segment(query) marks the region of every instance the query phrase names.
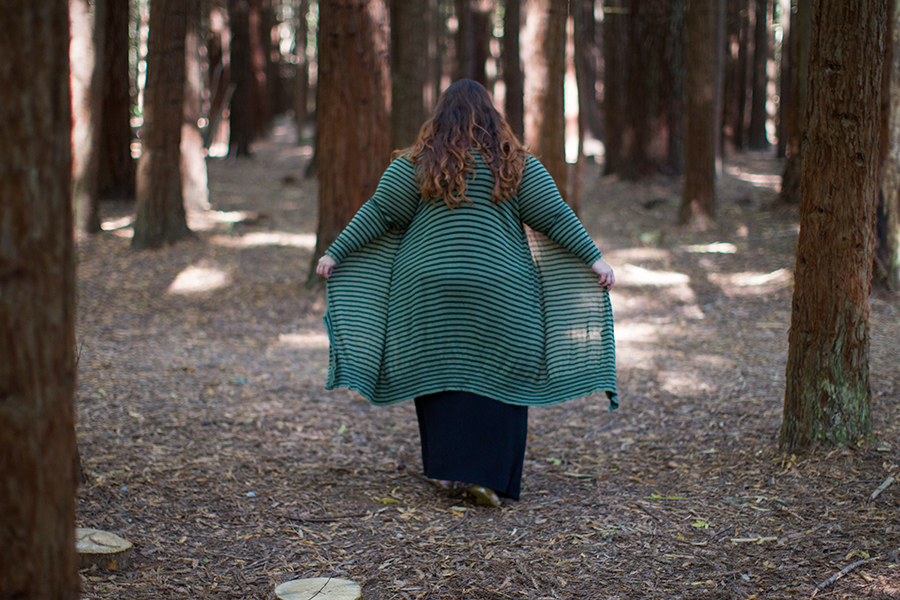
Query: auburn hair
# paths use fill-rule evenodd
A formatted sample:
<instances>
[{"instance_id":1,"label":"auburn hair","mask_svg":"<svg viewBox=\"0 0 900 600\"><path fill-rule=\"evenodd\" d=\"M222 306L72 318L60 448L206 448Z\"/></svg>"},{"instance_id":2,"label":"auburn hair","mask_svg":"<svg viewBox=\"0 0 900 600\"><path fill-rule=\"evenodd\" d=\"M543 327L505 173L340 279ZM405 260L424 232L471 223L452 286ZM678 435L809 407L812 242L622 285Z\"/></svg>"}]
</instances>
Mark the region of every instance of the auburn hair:
<instances>
[{"instance_id":1,"label":"auburn hair","mask_svg":"<svg viewBox=\"0 0 900 600\"><path fill-rule=\"evenodd\" d=\"M486 89L477 82L465 79L452 83L442 94L432 118L424 123L414 144L408 148L395 151L394 157L405 156L417 166L417 178L423 198L435 204L442 200L451 210L465 201L472 202L465 194L467 182L474 171L475 161L472 151L477 151L494 176L492 203L498 203L516 195L522 178L527 153L504 118L494 106Z\"/></svg>"}]
</instances>

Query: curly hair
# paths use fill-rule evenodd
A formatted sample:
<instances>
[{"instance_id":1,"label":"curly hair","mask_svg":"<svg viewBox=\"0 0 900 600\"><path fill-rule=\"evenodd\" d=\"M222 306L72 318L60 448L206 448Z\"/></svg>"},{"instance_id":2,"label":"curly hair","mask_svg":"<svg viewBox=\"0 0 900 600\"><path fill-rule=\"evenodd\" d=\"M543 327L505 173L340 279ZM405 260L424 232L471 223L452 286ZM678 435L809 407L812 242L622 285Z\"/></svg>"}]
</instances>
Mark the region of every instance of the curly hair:
<instances>
[{"instance_id":1,"label":"curly hair","mask_svg":"<svg viewBox=\"0 0 900 600\"><path fill-rule=\"evenodd\" d=\"M522 178L527 153L504 118L494 106L486 89L477 82L464 79L451 84L441 95L433 117L424 123L416 141L411 147L394 152L394 157L405 156L418 166L417 177L423 198L435 204L442 200L450 209L456 208L463 202L472 202L465 194L467 181L474 172L475 159L471 153L476 150L494 175L493 202L499 203L515 195Z\"/></svg>"}]
</instances>

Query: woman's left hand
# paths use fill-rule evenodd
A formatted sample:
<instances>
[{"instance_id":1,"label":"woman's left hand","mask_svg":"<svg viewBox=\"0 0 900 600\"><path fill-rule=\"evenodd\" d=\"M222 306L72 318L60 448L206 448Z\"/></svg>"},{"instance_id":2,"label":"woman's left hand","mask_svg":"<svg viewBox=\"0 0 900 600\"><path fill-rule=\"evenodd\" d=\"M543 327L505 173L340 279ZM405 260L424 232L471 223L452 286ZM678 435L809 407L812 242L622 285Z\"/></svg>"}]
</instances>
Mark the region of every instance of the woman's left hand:
<instances>
[{"instance_id":1,"label":"woman's left hand","mask_svg":"<svg viewBox=\"0 0 900 600\"><path fill-rule=\"evenodd\" d=\"M332 257L326 254L319 259L316 270L317 274L327 279L331 276L333 270L337 263Z\"/></svg>"},{"instance_id":2,"label":"woman's left hand","mask_svg":"<svg viewBox=\"0 0 900 600\"><path fill-rule=\"evenodd\" d=\"M591 265L591 268L599 277L598 281L599 285L608 289L612 287L615 282L614 270L600 258Z\"/></svg>"}]
</instances>

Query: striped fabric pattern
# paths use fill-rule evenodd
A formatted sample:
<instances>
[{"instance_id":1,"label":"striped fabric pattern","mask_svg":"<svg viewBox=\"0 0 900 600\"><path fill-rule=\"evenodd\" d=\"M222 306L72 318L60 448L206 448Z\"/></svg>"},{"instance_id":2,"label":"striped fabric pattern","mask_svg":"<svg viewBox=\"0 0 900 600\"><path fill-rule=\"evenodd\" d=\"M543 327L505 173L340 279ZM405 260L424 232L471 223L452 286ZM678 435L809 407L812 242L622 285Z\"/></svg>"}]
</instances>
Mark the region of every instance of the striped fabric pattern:
<instances>
[{"instance_id":1,"label":"striped fabric pattern","mask_svg":"<svg viewBox=\"0 0 900 600\"><path fill-rule=\"evenodd\" d=\"M551 177L537 159L529 157L517 197L495 205L491 201L494 176L474 152L475 168L465 194L471 201L455 209L421 200L413 163L402 157L391 162L375 193L327 251L338 263L328 281L325 322L331 346L327 389L342 387L355 390L374 404L390 404L441 391L468 391L514 405L535 406L553 404L603 390L609 399L611 409L616 408L615 349L612 312L608 293L598 286L589 265L602 256L574 214L562 200Z\"/></svg>"}]
</instances>

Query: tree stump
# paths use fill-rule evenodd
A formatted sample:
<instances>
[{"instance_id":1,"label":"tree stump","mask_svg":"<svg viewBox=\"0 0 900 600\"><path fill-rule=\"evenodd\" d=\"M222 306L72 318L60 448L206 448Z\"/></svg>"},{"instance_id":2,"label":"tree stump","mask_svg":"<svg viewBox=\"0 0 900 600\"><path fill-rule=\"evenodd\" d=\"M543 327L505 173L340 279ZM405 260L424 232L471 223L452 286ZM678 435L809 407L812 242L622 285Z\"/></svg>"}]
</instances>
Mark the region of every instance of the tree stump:
<instances>
[{"instance_id":1,"label":"tree stump","mask_svg":"<svg viewBox=\"0 0 900 600\"><path fill-rule=\"evenodd\" d=\"M276 587L275 594L279 600L310 600L314 598L318 600L357 600L362 597L360 585L350 580L321 577L288 581Z\"/></svg>"},{"instance_id":2,"label":"tree stump","mask_svg":"<svg viewBox=\"0 0 900 600\"><path fill-rule=\"evenodd\" d=\"M118 570L127 567L133 546L131 542L111 533L89 528L76 528L76 547L79 555L80 567L82 568L94 565L111 570Z\"/></svg>"}]
</instances>

